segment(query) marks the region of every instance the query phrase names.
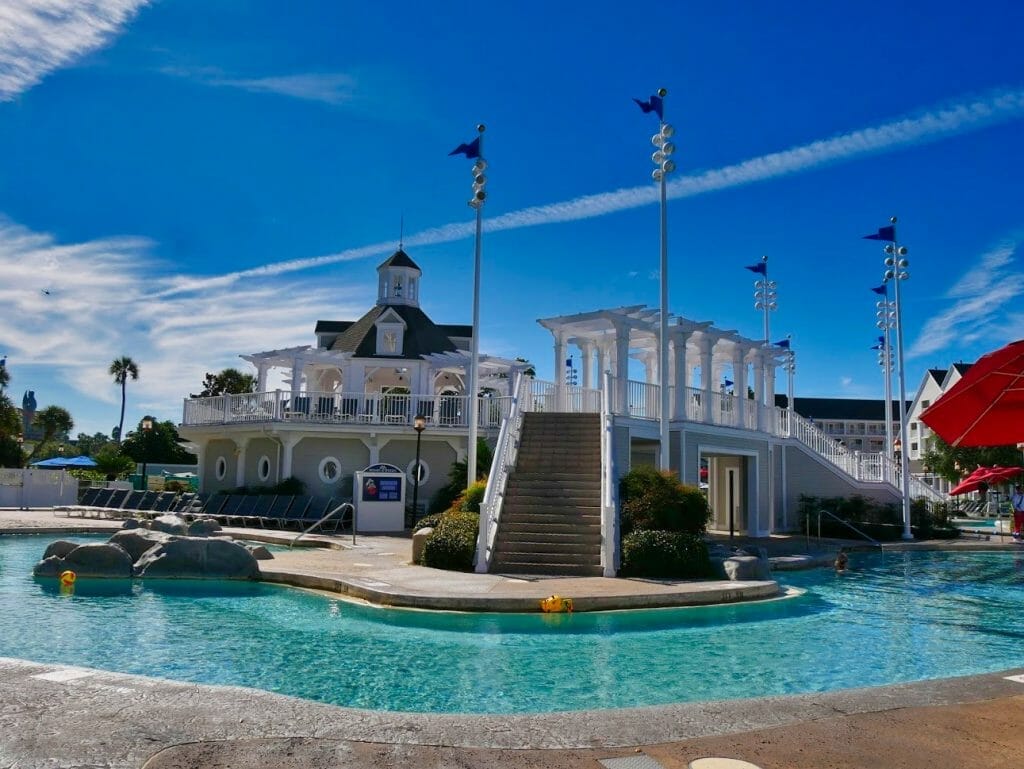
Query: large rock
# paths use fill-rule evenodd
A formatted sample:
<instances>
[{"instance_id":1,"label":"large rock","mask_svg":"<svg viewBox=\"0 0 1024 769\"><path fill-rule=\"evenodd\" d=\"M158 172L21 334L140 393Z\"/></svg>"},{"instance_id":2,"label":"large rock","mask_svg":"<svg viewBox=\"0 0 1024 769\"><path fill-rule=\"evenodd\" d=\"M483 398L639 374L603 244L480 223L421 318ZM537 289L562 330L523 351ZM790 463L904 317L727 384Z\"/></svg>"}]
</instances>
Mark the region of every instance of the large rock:
<instances>
[{"instance_id":1,"label":"large rock","mask_svg":"<svg viewBox=\"0 0 1024 769\"><path fill-rule=\"evenodd\" d=\"M433 528L427 527L414 532L412 538L412 554L411 563L415 564L419 564L421 560L426 541L433 532Z\"/></svg>"},{"instance_id":2,"label":"large rock","mask_svg":"<svg viewBox=\"0 0 1024 769\"><path fill-rule=\"evenodd\" d=\"M259 571L256 559L244 545L220 539L186 537L174 539L149 549L135 564L134 575L141 577L221 579L249 579L258 577Z\"/></svg>"},{"instance_id":3,"label":"large rock","mask_svg":"<svg viewBox=\"0 0 1024 769\"><path fill-rule=\"evenodd\" d=\"M770 568L767 558L749 555L737 555L723 560L723 566L726 577L733 581L759 581L771 579Z\"/></svg>"},{"instance_id":4,"label":"large rock","mask_svg":"<svg viewBox=\"0 0 1024 769\"><path fill-rule=\"evenodd\" d=\"M264 545L256 545L248 548L256 560L267 560L274 559L273 555Z\"/></svg>"},{"instance_id":5,"label":"large rock","mask_svg":"<svg viewBox=\"0 0 1024 769\"><path fill-rule=\"evenodd\" d=\"M80 545L63 557L53 556L44 559L37 564L33 571L36 576L57 576L65 570L74 571L78 577L130 578L132 574L132 558L124 548L114 544L105 543Z\"/></svg>"},{"instance_id":6,"label":"large rock","mask_svg":"<svg viewBox=\"0 0 1024 769\"><path fill-rule=\"evenodd\" d=\"M43 555L43 561L51 556L62 558L82 544L61 540L57 540L49 545L46 549Z\"/></svg>"},{"instance_id":7,"label":"large rock","mask_svg":"<svg viewBox=\"0 0 1024 769\"><path fill-rule=\"evenodd\" d=\"M188 534L188 525L184 518L177 515L170 514L158 516L150 522L150 530L183 536Z\"/></svg>"},{"instance_id":8,"label":"large rock","mask_svg":"<svg viewBox=\"0 0 1024 769\"><path fill-rule=\"evenodd\" d=\"M139 529L142 525L138 519L130 518L125 520L122 524L122 529Z\"/></svg>"},{"instance_id":9,"label":"large rock","mask_svg":"<svg viewBox=\"0 0 1024 769\"><path fill-rule=\"evenodd\" d=\"M174 538L174 536L161 531L155 531L139 528L141 529L122 530L112 535L108 541L123 548L128 552L134 563L148 550L156 545L166 542Z\"/></svg>"}]
</instances>

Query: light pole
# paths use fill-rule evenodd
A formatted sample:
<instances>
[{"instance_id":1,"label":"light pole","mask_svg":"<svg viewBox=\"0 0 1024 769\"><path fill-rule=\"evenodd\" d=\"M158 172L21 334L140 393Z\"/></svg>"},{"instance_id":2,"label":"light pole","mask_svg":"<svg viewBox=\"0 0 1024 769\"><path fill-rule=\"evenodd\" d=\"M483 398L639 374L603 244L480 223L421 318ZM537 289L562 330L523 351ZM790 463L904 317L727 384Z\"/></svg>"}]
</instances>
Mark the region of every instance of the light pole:
<instances>
[{"instance_id":1,"label":"light pole","mask_svg":"<svg viewBox=\"0 0 1024 769\"><path fill-rule=\"evenodd\" d=\"M777 283L768 278L768 256L761 256L761 262L745 268L761 275L762 279L754 280L754 290L755 309L763 311L764 347L770 346L769 313L777 309Z\"/></svg>"},{"instance_id":2,"label":"light pole","mask_svg":"<svg viewBox=\"0 0 1024 769\"><path fill-rule=\"evenodd\" d=\"M463 154L469 159L476 159L472 169L473 180L472 187L473 195L467 204L476 211L475 224L474 274L473 313L471 348L471 360L468 380L469 410L469 424L467 466L467 488L476 481L478 418L479 405L478 396L479 321L481 256L482 242L482 211L486 197L486 177L483 172L488 168L483 155L482 137L486 127L482 124L477 125L478 136L470 143L461 145L449 154Z\"/></svg>"},{"instance_id":3,"label":"light pole","mask_svg":"<svg viewBox=\"0 0 1024 769\"><path fill-rule=\"evenodd\" d=\"M659 330L659 362L658 366L660 397L659 432L660 448L659 466L662 471L670 471L669 416L668 343L668 254L667 231L667 176L677 168L671 157L676 147L670 140L674 133L674 128L664 120L663 101L668 91L662 88L646 102L635 100L644 112L654 111L658 116L660 124L659 132L652 137L651 142L657 148L650 158L656 167L652 172L652 179L660 184L660 297Z\"/></svg>"},{"instance_id":4,"label":"light pole","mask_svg":"<svg viewBox=\"0 0 1024 769\"><path fill-rule=\"evenodd\" d=\"M899 436L898 441L901 448L906 444L907 435L906 410L906 395L901 290L901 282L909 278L909 262L905 257L908 252L907 247L898 245L896 230L897 217L892 216L888 226L880 228L876 234L865 236L865 239L886 241L884 265L883 284L893 281L896 342L896 357L899 393ZM899 463L904 525L903 539L909 540L913 539L910 516L910 502L908 460L908 452L901 450L899 454Z\"/></svg>"},{"instance_id":5,"label":"light pole","mask_svg":"<svg viewBox=\"0 0 1024 769\"><path fill-rule=\"evenodd\" d=\"M418 494L421 476L420 457L421 441L422 433L426 426L426 420L425 416L421 414L417 414L414 418L413 427L417 434L414 470L415 474L414 479L413 508L413 524L415 525L416 518L418 511Z\"/></svg>"},{"instance_id":6,"label":"light pole","mask_svg":"<svg viewBox=\"0 0 1024 769\"><path fill-rule=\"evenodd\" d=\"M895 328L896 316L896 309L895 302L888 299L888 285L884 283L870 290L884 297L876 302L876 326L883 332L878 339L878 345L872 348L878 350L878 363L883 372L885 401L884 416L886 425L886 454L892 450L893 441L892 420L892 390L893 352L891 342L891 331Z\"/></svg>"},{"instance_id":7,"label":"light pole","mask_svg":"<svg viewBox=\"0 0 1024 769\"><path fill-rule=\"evenodd\" d=\"M148 442L148 436L153 428L153 420L149 417L144 417L141 423L142 434L141 439L141 450L143 458L142 467L141 490L145 491L148 489L147 478Z\"/></svg>"}]
</instances>

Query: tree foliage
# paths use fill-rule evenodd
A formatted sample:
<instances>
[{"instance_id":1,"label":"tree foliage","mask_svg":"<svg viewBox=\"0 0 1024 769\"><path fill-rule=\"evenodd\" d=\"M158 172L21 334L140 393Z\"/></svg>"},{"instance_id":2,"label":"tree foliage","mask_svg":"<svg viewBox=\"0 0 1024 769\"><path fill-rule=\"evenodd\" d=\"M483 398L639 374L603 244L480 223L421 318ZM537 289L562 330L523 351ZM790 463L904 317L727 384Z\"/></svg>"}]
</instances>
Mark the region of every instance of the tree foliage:
<instances>
[{"instance_id":1,"label":"tree foliage","mask_svg":"<svg viewBox=\"0 0 1024 769\"><path fill-rule=\"evenodd\" d=\"M203 389L199 394L191 393L190 398L210 397L225 394L239 394L256 392L257 380L252 374L242 372L234 368L227 368L216 374L206 373L203 385Z\"/></svg>"},{"instance_id":2,"label":"tree foliage","mask_svg":"<svg viewBox=\"0 0 1024 769\"><path fill-rule=\"evenodd\" d=\"M114 383L121 385L121 409L117 432L117 440L120 441L123 435L123 429L126 400L126 385L129 378L135 381L139 376L139 370L137 365L129 356L122 356L112 361L107 372L114 377Z\"/></svg>"},{"instance_id":3,"label":"tree foliage","mask_svg":"<svg viewBox=\"0 0 1024 769\"><path fill-rule=\"evenodd\" d=\"M980 466L1016 466L1021 464L1022 453L1013 446L973 447L953 447L935 435L928 438L929 448L922 459L929 472L935 473L953 483L957 482Z\"/></svg>"},{"instance_id":4,"label":"tree foliage","mask_svg":"<svg viewBox=\"0 0 1024 769\"><path fill-rule=\"evenodd\" d=\"M196 456L188 452L178 443L179 435L173 422L169 421L158 422L151 417L143 417L152 421L152 429L143 431L141 419L134 432L133 431L125 438L120 447L121 453L137 462L177 464L193 464L197 461Z\"/></svg>"},{"instance_id":5,"label":"tree foliage","mask_svg":"<svg viewBox=\"0 0 1024 769\"><path fill-rule=\"evenodd\" d=\"M75 440L75 444L80 454L86 456L93 456L105 448L105 447L114 443L110 437L103 433L98 432L91 435L84 433L79 433Z\"/></svg>"},{"instance_id":6,"label":"tree foliage","mask_svg":"<svg viewBox=\"0 0 1024 769\"><path fill-rule=\"evenodd\" d=\"M456 499L467 490L468 460L454 462L449 471L449 479L446 485L437 490L431 499L428 512L432 514L448 510ZM487 480L493 459L492 451L484 439L478 437L477 448L477 480Z\"/></svg>"},{"instance_id":7,"label":"tree foliage","mask_svg":"<svg viewBox=\"0 0 1024 769\"><path fill-rule=\"evenodd\" d=\"M29 462L46 452L52 456L55 452L55 439L66 435L73 429L74 423L70 413L60 406L50 405L36 412L33 424L42 430L42 437L25 461ZM68 456L78 455L74 449L67 449L71 452Z\"/></svg>"}]
</instances>

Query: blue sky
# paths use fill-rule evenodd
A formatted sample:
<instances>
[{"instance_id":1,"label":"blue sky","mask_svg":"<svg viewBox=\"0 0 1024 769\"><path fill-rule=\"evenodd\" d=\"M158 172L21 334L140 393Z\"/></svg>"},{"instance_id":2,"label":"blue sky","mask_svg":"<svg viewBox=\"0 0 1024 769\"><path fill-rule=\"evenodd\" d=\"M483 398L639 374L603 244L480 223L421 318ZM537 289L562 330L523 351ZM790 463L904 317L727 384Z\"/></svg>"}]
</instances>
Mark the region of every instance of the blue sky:
<instances>
[{"instance_id":1,"label":"blue sky","mask_svg":"<svg viewBox=\"0 0 1024 769\"><path fill-rule=\"evenodd\" d=\"M485 122L489 181L485 221L481 351L535 361L541 378L554 377L552 342L536 318L630 304L658 305L658 211L649 155L657 122L630 101L664 86L677 149L669 203L670 310L757 338L761 336L747 265L768 254L779 297L771 336L794 336L797 396L882 397L882 378L874 355L874 293L882 272L880 243L860 239L898 214L900 239L909 249L911 279L903 284L908 387L912 394L926 369L967 360L1024 335L1021 186L1024 170L1024 55L1018 42L1024 10L1016 3L905 3L701 2L627 6L614 2L484 4L239 1L6 0L0 16L0 284L0 355L7 355L13 400L33 388L40 404L68 407L80 432L109 431L118 419L120 393L106 372L111 359L128 354L140 364L141 378L130 384L126 426L148 413L178 421L183 397L200 389L204 372L246 365L237 355L312 342L316 319L357 319L375 300L375 266L395 249L404 216L406 249L423 270L422 306L438 323L470 323L473 252L468 161L446 155Z\"/></svg>"}]
</instances>

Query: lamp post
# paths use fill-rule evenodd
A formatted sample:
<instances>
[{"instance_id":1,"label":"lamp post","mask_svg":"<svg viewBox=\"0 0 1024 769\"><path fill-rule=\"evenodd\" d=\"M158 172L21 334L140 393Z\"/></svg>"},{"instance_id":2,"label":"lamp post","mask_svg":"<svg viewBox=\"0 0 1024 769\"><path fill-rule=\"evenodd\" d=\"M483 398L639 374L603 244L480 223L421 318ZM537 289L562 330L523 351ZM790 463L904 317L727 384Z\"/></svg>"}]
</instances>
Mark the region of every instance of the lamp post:
<instances>
[{"instance_id":1,"label":"lamp post","mask_svg":"<svg viewBox=\"0 0 1024 769\"><path fill-rule=\"evenodd\" d=\"M422 434L426 426L426 420L425 416L421 414L417 414L414 418L413 427L417 434L414 470L415 474L414 479L413 508L413 523L415 524L416 517L418 510L418 494L421 476L420 457L421 440Z\"/></svg>"},{"instance_id":2,"label":"lamp post","mask_svg":"<svg viewBox=\"0 0 1024 769\"><path fill-rule=\"evenodd\" d=\"M668 256L667 233L667 176L677 168L671 157L676 147L670 140L674 133L674 128L663 120L663 101L668 91L662 87L657 93L657 112L660 122L659 132L652 137L651 142L657 148L650 158L656 167L652 172L652 179L660 184L660 302L659 325L659 371L660 403L659 426L660 451L659 466L662 471L670 470L669 420L668 341Z\"/></svg>"},{"instance_id":3,"label":"lamp post","mask_svg":"<svg viewBox=\"0 0 1024 769\"><path fill-rule=\"evenodd\" d=\"M896 303L888 299L888 285L884 283L878 287L871 289L875 293L880 294L883 298L876 302L876 325L882 332L878 339L878 345L872 348L878 350L878 363L883 372L885 401L884 408L884 414L886 430L886 452L891 450L893 443L892 416L892 390L893 354L891 342L891 332L895 329L896 321Z\"/></svg>"},{"instance_id":4,"label":"lamp post","mask_svg":"<svg viewBox=\"0 0 1024 769\"><path fill-rule=\"evenodd\" d=\"M482 213L486 195L486 177L483 172L487 169L487 163L483 155L483 146L482 137L486 127L480 123L477 127L478 134L477 156L472 168L473 182L472 187L473 197L467 202L475 211L474 280L472 334L471 345L471 360L469 376L469 421L467 467L467 488L476 481L477 465L477 446L479 402L478 395L479 333L480 280L482 240Z\"/></svg>"},{"instance_id":5,"label":"lamp post","mask_svg":"<svg viewBox=\"0 0 1024 769\"><path fill-rule=\"evenodd\" d=\"M149 417L144 417L141 423L142 435L141 443L143 460L142 465L142 476L141 480L142 490L146 491L148 487L147 480L148 441L148 436L153 428L153 420Z\"/></svg>"}]
</instances>

